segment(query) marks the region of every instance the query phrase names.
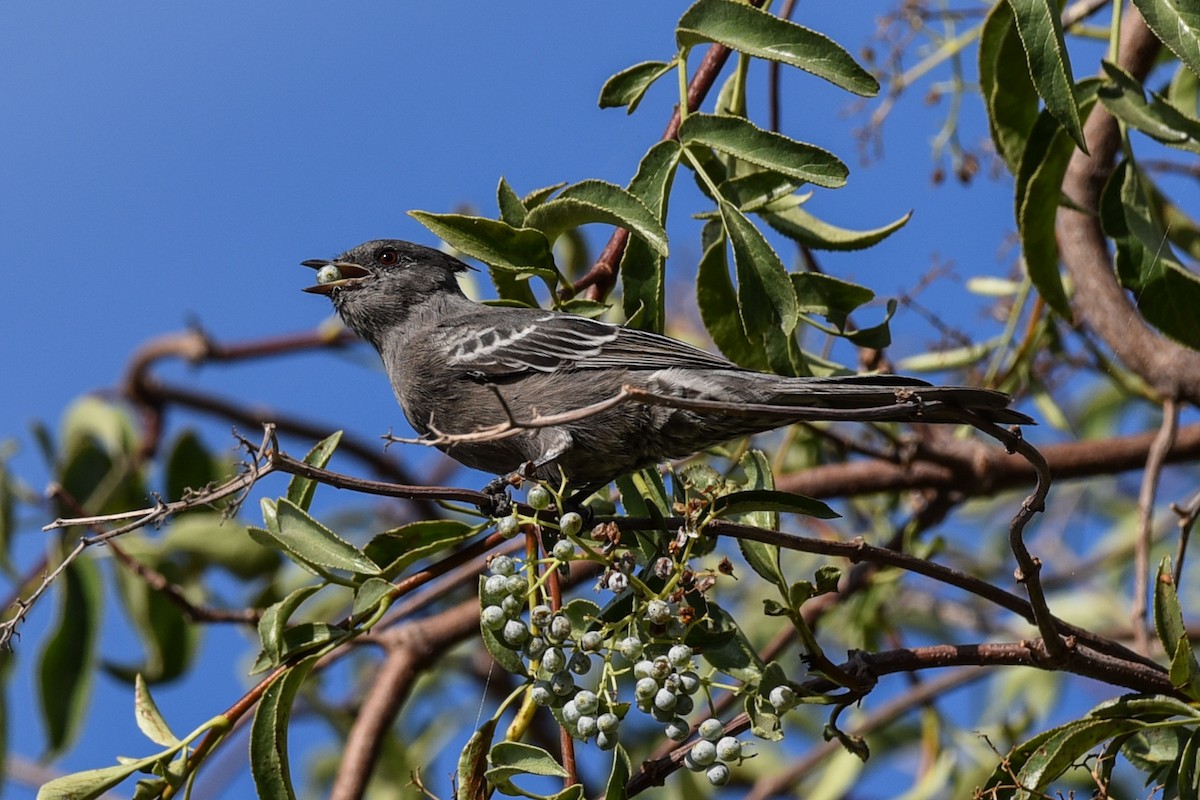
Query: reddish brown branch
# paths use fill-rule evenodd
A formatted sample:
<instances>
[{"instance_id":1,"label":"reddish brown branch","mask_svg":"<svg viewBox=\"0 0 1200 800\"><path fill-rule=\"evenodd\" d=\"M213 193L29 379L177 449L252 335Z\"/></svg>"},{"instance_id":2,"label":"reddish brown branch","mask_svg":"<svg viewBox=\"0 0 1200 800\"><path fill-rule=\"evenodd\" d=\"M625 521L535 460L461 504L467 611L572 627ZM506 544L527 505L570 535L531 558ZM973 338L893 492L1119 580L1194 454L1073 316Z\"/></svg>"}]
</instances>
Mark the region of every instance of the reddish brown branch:
<instances>
[{"instance_id":1,"label":"reddish brown branch","mask_svg":"<svg viewBox=\"0 0 1200 800\"><path fill-rule=\"evenodd\" d=\"M1077 151L1070 162L1061 190L1071 203L1060 206L1057 221L1057 235L1063 265L1074 283L1072 306L1077 319L1101 339L1123 363L1164 398L1186 399L1195 404L1200 403L1200 353L1182 346L1151 329L1117 281L1107 241L1098 218L1100 196L1122 142L1117 123L1099 102L1095 104L1083 128L1091 155ZM1122 24L1119 64L1141 81L1153 67L1160 45L1134 6L1129 6Z\"/></svg>"},{"instance_id":2,"label":"reddish brown branch","mask_svg":"<svg viewBox=\"0 0 1200 800\"><path fill-rule=\"evenodd\" d=\"M979 451L971 458L956 458L953 464L938 464L925 460L902 463L874 460L825 465L777 477L778 489L817 498L854 496L866 493L932 489L957 492L966 497L990 496L1002 491L1027 487L1036 475L1031 464L978 442L971 446ZM1157 433L1148 433L1102 439L1046 445L1039 448L1049 464L1055 481L1111 474L1144 468ZM1166 464L1200 459L1200 423L1179 428L1174 444L1165 454Z\"/></svg>"}]
</instances>

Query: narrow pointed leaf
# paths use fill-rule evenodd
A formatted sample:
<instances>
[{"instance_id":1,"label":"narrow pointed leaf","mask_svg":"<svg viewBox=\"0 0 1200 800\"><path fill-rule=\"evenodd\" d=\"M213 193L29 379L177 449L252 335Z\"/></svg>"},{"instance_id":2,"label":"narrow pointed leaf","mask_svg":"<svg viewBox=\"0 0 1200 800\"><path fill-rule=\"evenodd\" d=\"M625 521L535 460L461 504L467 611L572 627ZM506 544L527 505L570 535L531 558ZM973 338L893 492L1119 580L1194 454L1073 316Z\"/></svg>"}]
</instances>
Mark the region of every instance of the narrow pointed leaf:
<instances>
[{"instance_id":1,"label":"narrow pointed leaf","mask_svg":"<svg viewBox=\"0 0 1200 800\"><path fill-rule=\"evenodd\" d=\"M762 337L769 329L778 328L788 334L794 331L799 317L794 289L779 256L753 224L731 204L721 201L720 208L723 222L732 246L738 280L738 305L744 329L752 337Z\"/></svg>"},{"instance_id":2,"label":"narrow pointed leaf","mask_svg":"<svg viewBox=\"0 0 1200 800\"><path fill-rule=\"evenodd\" d=\"M259 703L250 732L250 765L258 796L262 800L296 800L291 780L288 747L288 727L295 698L316 661L316 657L310 657L291 668L267 687Z\"/></svg>"},{"instance_id":3,"label":"narrow pointed leaf","mask_svg":"<svg viewBox=\"0 0 1200 800\"><path fill-rule=\"evenodd\" d=\"M627 113L632 114L640 103L645 93L654 82L675 69L675 62L648 61L631 66L609 78L602 87L598 103L600 108L627 107Z\"/></svg>"},{"instance_id":4,"label":"narrow pointed leaf","mask_svg":"<svg viewBox=\"0 0 1200 800\"><path fill-rule=\"evenodd\" d=\"M688 116L680 127L680 141L686 145L700 145L710 147L766 169L827 188L838 188L845 185L849 171L845 164L827 150L757 127L744 118L694 113Z\"/></svg>"},{"instance_id":5,"label":"narrow pointed leaf","mask_svg":"<svg viewBox=\"0 0 1200 800\"><path fill-rule=\"evenodd\" d=\"M52 630L40 655L38 666L38 689L48 740L47 755L54 755L67 749L79 733L88 704L95 671L96 648L103 595L101 579L96 563L86 558L79 558L66 568L56 585L58 590L57 616Z\"/></svg>"},{"instance_id":6,"label":"narrow pointed leaf","mask_svg":"<svg viewBox=\"0 0 1200 800\"><path fill-rule=\"evenodd\" d=\"M732 361L744 367L761 371L769 368L763 349L753 342L745 331L738 309L737 293L730 278L727 256L727 239L722 236L706 249L697 270L697 305L706 329L721 353Z\"/></svg>"},{"instance_id":7,"label":"narrow pointed leaf","mask_svg":"<svg viewBox=\"0 0 1200 800\"><path fill-rule=\"evenodd\" d=\"M293 475L289 483L287 494L287 499L305 512L309 509L317 484L314 480L297 475ZM305 456L304 463L320 468L324 468L336 449L342 437L342 431L337 431L315 445Z\"/></svg>"},{"instance_id":8,"label":"narrow pointed leaf","mask_svg":"<svg viewBox=\"0 0 1200 800\"><path fill-rule=\"evenodd\" d=\"M1080 110L1076 102L1073 77L1068 54L1065 44L1058 5L1054 0L1008 0L1013 11L1017 29L1026 53L1030 76L1047 109L1060 123L1080 149L1087 153L1087 147L1083 135Z\"/></svg>"},{"instance_id":9,"label":"narrow pointed leaf","mask_svg":"<svg viewBox=\"0 0 1200 800\"><path fill-rule=\"evenodd\" d=\"M159 710L144 679L140 674L136 677L135 688L135 716L138 727L149 739L157 744L167 747L173 746L180 743Z\"/></svg>"},{"instance_id":10,"label":"narrow pointed leaf","mask_svg":"<svg viewBox=\"0 0 1200 800\"><path fill-rule=\"evenodd\" d=\"M759 489L736 492L718 497L713 504L713 515L724 517L756 511L769 511L783 513L794 513L821 519L834 519L841 516L823 502L804 496L776 490Z\"/></svg>"},{"instance_id":11,"label":"narrow pointed leaf","mask_svg":"<svg viewBox=\"0 0 1200 800\"><path fill-rule=\"evenodd\" d=\"M1039 112L1038 95L1028 71L1025 57L1011 8L1007 2L1000 2L993 6L986 19L980 35L979 54L979 73L980 91L987 108L989 127L997 151L1005 161L1011 173L1016 174L1031 130Z\"/></svg>"},{"instance_id":12,"label":"narrow pointed leaf","mask_svg":"<svg viewBox=\"0 0 1200 800\"><path fill-rule=\"evenodd\" d=\"M379 567L357 548L320 523L289 500L281 498L278 503L278 516L279 532L276 539L288 554L319 568L336 569L366 575L375 575L379 573Z\"/></svg>"},{"instance_id":13,"label":"narrow pointed leaf","mask_svg":"<svg viewBox=\"0 0 1200 800\"><path fill-rule=\"evenodd\" d=\"M770 227L797 242L813 249L836 251L849 251L865 249L873 246L906 224L911 217L912 211L884 226L875 229L855 230L838 227L819 219L797 206L778 212L766 212L761 215Z\"/></svg>"},{"instance_id":14,"label":"narrow pointed leaf","mask_svg":"<svg viewBox=\"0 0 1200 800\"><path fill-rule=\"evenodd\" d=\"M699 43L718 42L742 53L796 67L860 96L873 97L880 91L878 81L854 60L852 56L835 42L821 34L746 4L729 0L699 0L684 13L678 24L676 36L680 48L689 48Z\"/></svg>"},{"instance_id":15,"label":"narrow pointed leaf","mask_svg":"<svg viewBox=\"0 0 1200 800\"><path fill-rule=\"evenodd\" d=\"M1134 0L1133 3L1141 13L1147 24L1163 43L1195 74L1200 74L1200 8L1191 0Z\"/></svg>"},{"instance_id":16,"label":"narrow pointed leaf","mask_svg":"<svg viewBox=\"0 0 1200 800\"><path fill-rule=\"evenodd\" d=\"M1110 112L1130 126L1167 145L1194 153L1200 154L1200 120L1189 116L1155 93L1152 100L1147 103L1142 85L1123 69L1105 61L1102 65L1108 80L1098 93L1100 100Z\"/></svg>"},{"instance_id":17,"label":"narrow pointed leaf","mask_svg":"<svg viewBox=\"0 0 1200 800\"><path fill-rule=\"evenodd\" d=\"M510 227L518 229L523 227L527 213L527 209L519 196L504 177L500 177L497 189L497 202L501 220Z\"/></svg>"}]
</instances>

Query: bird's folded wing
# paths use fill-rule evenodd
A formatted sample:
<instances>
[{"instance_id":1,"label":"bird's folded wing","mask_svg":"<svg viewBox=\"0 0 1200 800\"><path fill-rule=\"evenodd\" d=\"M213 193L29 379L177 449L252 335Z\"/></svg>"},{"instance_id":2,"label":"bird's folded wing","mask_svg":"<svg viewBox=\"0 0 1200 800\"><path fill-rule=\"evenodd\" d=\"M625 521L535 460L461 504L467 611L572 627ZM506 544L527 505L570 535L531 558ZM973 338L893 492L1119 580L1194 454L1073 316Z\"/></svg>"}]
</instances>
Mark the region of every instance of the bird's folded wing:
<instances>
[{"instance_id":1,"label":"bird's folded wing","mask_svg":"<svg viewBox=\"0 0 1200 800\"><path fill-rule=\"evenodd\" d=\"M587 318L532 309L518 313L506 308L503 316L489 311L453 317L443 321L434 332L434 344L446 354L448 364L468 371L491 376L529 372L552 372L562 369L607 369L652 370L674 368L736 369L735 365L721 357L664 336L596 321Z\"/></svg>"}]
</instances>

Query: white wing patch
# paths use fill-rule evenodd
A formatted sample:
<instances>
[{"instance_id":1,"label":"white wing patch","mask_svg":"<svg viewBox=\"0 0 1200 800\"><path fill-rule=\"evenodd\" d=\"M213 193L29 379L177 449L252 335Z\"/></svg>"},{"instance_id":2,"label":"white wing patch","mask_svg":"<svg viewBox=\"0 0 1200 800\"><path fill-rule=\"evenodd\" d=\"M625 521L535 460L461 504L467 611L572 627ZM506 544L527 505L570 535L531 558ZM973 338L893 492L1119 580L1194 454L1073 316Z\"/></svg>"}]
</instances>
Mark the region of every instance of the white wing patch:
<instances>
[{"instance_id":1,"label":"white wing patch","mask_svg":"<svg viewBox=\"0 0 1200 800\"><path fill-rule=\"evenodd\" d=\"M555 371L563 366L598 356L606 345L616 339L620 331L614 326L589 320L546 314L519 328L502 331L493 326L476 329L459 330L445 337L450 365L474 368L503 366L516 370Z\"/></svg>"}]
</instances>

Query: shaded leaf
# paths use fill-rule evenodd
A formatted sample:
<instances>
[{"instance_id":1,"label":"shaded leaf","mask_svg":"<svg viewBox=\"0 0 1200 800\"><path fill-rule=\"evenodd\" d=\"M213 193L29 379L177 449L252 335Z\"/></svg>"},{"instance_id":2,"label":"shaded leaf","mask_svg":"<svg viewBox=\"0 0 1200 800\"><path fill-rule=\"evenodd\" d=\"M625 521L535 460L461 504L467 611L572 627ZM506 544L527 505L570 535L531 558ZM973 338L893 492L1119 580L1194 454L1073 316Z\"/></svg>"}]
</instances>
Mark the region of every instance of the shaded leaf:
<instances>
[{"instance_id":1,"label":"shaded leaf","mask_svg":"<svg viewBox=\"0 0 1200 800\"><path fill-rule=\"evenodd\" d=\"M997 151L1005 161L1011 174L1017 173L1026 142L1039 112L1037 92L1030 77L1011 7L1006 1L994 4L981 30L979 49L979 77L981 94L987 107L989 127Z\"/></svg>"},{"instance_id":2,"label":"shaded leaf","mask_svg":"<svg viewBox=\"0 0 1200 800\"><path fill-rule=\"evenodd\" d=\"M223 513L199 511L173 520L167 529L162 541L162 552L171 554L173 558L184 556L191 567L217 566L240 578L249 579L267 574L277 569L281 561L278 550L262 545L249 536L246 527L235 520L228 519Z\"/></svg>"},{"instance_id":3,"label":"shaded leaf","mask_svg":"<svg viewBox=\"0 0 1200 800\"><path fill-rule=\"evenodd\" d=\"M1194 153L1200 154L1200 121L1179 110L1158 94L1152 92L1152 100L1147 103L1142 85L1127 72L1113 64L1103 61L1102 66L1109 80L1099 90L1098 97L1109 111L1128 125L1167 145Z\"/></svg>"},{"instance_id":4,"label":"shaded leaf","mask_svg":"<svg viewBox=\"0 0 1200 800\"><path fill-rule=\"evenodd\" d=\"M1151 213L1141 174L1133 164L1125 162L1114 171L1101 197L1101 217L1106 233L1114 238L1117 244L1117 273L1122 285L1131 290L1139 310L1148 322L1170 337L1192 348L1200 348L1200 317L1194 312L1200 305L1200 279L1188 270L1175 258L1161 223Z\"/></svg>"},{"instance_id":5,"label":"shaded leaf","mask_svg":"<svg viewBox=\"0 0 1200 800\"><path fill-rule=\"evenodd\" d=\"M250 765L258 797L262 800L296 800L291 780L288 747L288 727L295 698L316 661L316 657L310 657L290 668L268 686L259 702L250 733Z\"/></svg>"},{"instance_id":6,"label":"shaded leaf","mask_svg":"<svg viewBox=\"0 0 1200 800\"><path fill-rule=\"evenodd\" d=\"M498 721L493 718L485 721L472 735L459 756L456 773L457 784L455 797L459 800L474 800L488 795L488 788L485 776L488 754Z\"/></svg>"},{"instance_id":7,"label":"shaded leaf","mask_svg":"<svg viewBox=\"0 0 1200 800\"><path fill-rule=\"evenodd\" d=\"M1016 206L1020 238L1030 278L1045 301L1057 312L1070 319L1071 312L1059 270L1058 248L1055 233L1055 222L1061 195L1060 187L1074 149L1073 141L1052 115L1043 111L1036 121L1021 161L1017 181ZM1080 86L1080 102L1085 114L1093 102L1098 82L1090 79Z\"/></svg>"},{"instance_id":8,"label":"shaded leaf","mask_svg":"<svg viewBox=\"0 0 1200 800\"><path fill-rule=\"evenodd\" d=\"M718 42L742 53L796 67L860 96L873 97L880 91L878 81L837 44L823 35L749 5L731 0L699 0L684 13L678 24L676 38L680 48L689 48L701 42Z\"/></svg>"},{"instance_id":9,"label":"shaded leaf","mask_svg":"<svg viewBox=\"0 0 1200 800\"><path fill-rule=\"evenodd\" d=\"M661 333L665 325L665 258L639 237L632 237L628 242L620 264L623 309L629 324L642 329ZM670 184L671 186L682 150L675 140L658 142L648 151L639 164L638 170L628 187L629 192L640 199L661 221L666 218Z\"/></svg>"},{"instance_id":10,"label":"shaded leaf","mask_svg":"<svg viewBox=\"0 0 1200 800\"><path fill-rule=\"evenodd\" d=\"M680 141L686 146L697 145L707 146L742 160L787 176L828 188L838 188L845 185L849 170L836 156L825 150L758 127L741 117L692 113L684 120L680 128Z\"/></svg>"},{"instance_id":11,"label":"shaded leaf","mask_svg":"<svg viewBox=\"0 0 1200 800\"><path fill-rule=\"evenodd\" d=\"M78 558L67 567L56 582L57 610L54 626L40 654L37 673L40 703L47 734L47 757L66 751L78 734L88 705L95 669L97 637L103 600L103 590L98 567L88 558Z\"/></svg>"},{"instance_id":12,"label":"shaded leaf","mask_svg":"<svg viewBox=\"0 0 1200 800\"><path fill-rule=\"evenodd\" d=\"M139 675L152 684L172 680L183 674L192 663L203 629L189 620L180 607L150 585L133 570L122 567L116 573L119 598L145 652L144 660L139 664L105 662L104 670L123 681L134 682ZM148 552L144 554L130 553L160 573L176 586L183 586L179 567Z\"/></svg>"},{"instance_id":13,"label":"shaded leaf","mask_svg":"<svg viewBox=\"0 0 1200 800\"><path fill-rule=\"evenodd\" d=\"M820 500L777 490L761 489L735 492L718 498L713 503L713 513L717 516L725 516L763 510L784 513L794 513L821 519L833 519L841 516Z\"/></svg>"},{"instance_id":14,"label":"shaded leaf","mask_svg":"<svg viewBox=\"0 0 1200 800\"><path fill-rule=\"evenodd\" d=\"M165 471L166 500L175 501L182 499L187 491L200 489L223 477L222 472L213 456L203 445L198 435L193 430L185 430L178 437L169 449ZM186 513L197 513L194 509Z\"/></svg>"},{"instance_id":15,"label":"shaded leaf","mask_svg":"<svg viewBox=\"0 0 1200 800\"><path fill-rule=\"evenodd\" d=\"M631 763L628 754L619 743L613 750L613 765L606 783L603 800L627 800L626 785L631 777L632 771Z\"/></svg>"},{"instance_id":16,"label":"shaded leaf","mask_svg":"<svg viewBox=\"0 0 1200 800\"><path fill-rule=\"evenodd\" d=\"M723 234L711 243L704 252L697 269L697 304L701 319L714 343L723 355L735 363L747 368L763 371L770 369L764 351L751 340L741 320L736 291L730 278L727 256L727 239Z\"/></svg>"},{"instance_id":17,"label":"shaded leaf","mask_svg":"<svg viewBox=\"0 0 1200 800\"><path fill-rule=\"evenodd\" d=\"M738 306L743 328L752 339L763 336L770 328L778 328L790 335L799 320L795 293L785 268L774 250L759 231L744 215L728 202L722 201L720 205L722 220L732 246L738 282Z\"/></svg>"}]
</instances>

